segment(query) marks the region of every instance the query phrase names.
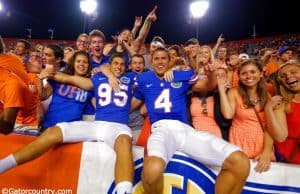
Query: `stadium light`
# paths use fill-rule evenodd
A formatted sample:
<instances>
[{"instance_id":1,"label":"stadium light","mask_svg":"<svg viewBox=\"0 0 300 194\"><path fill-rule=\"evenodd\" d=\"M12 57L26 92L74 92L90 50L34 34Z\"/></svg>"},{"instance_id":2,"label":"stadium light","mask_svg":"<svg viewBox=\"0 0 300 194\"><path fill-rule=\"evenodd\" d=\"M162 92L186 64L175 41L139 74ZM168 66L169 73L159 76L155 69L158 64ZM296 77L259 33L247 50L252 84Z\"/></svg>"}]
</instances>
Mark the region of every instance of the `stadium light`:
<instances>
[{"instance_id":1,"label":"stadium light","mask_svg":"<svg viewBox=\"0 0 300 194\"><path fill-rule=\"evenodd\" d=\"M91 14L95 13L97 6L97 2L94 0L81 0L80 3L80 8L83 13L84 13L83 24L83 33L85 33L85 29L87 20L87 15L91 15Z\"/></svg>"},{"instance_id":2,"label":"stadium light","mask_svg":"<svg viewBox=\"0 0 300 194\"><path fill-rule=\"evenodd\" d=\"M190 11L194 19L195 18L196 20L196 37L198 40L199 28L199 19L204 16L209 6L209 1L207 0L199 0L201 1L196 1L191 3L190 6Z\"/></svg>"},{"instance_id":3,"label":"stadium light","mask_svg":"<svg viewBox=\"0 0 300 194\"><path fill-rule=\"evenodd\" d=\"M2 3L0 1L0 11L2 11L3 7Z\"/></svg>"},{"instance_id":4,"label":"stadium light","mask_svg":"<svg viewBox=\"0 0 300 194\"><path fill-rule=\"evenodd\" d=\"M209 2L205 0L201 1L196 1L191 3L190 5L190 9L191 13L194 18L200 18L204 16L209 6Z\"/></svg>"},{"instance_id":5,"label":"stadium light","mask_svg":"<svg viewBox=\"0 0 300 194\"><path fill-rule=\"evenodd\" d=\"M95 12L95 11L97 7L97 2L94 0L81 0L80 3L80 7L82 12L88 15L89 15Z\"/></svg>"}]
</instances>

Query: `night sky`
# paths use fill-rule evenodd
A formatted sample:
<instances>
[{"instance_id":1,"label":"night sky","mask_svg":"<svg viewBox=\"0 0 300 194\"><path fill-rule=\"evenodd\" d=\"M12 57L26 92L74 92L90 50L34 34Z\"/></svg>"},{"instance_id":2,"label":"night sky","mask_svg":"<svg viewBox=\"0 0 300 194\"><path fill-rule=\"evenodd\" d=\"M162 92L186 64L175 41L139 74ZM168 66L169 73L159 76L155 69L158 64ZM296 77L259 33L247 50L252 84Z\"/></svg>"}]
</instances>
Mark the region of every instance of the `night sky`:
<instances>
[{"instance_id":1,"label":"night sky","mask_svg":"<svg viewBox=\"0 0 300 194\"><path fill-rule=\"evenodd\" d=\"M296 5L297 0L274 1L268 0L210 0L210 6L205 16L199 20L199 38L202 43L207 43L214 42L220 33L224 34L225 40L235 40L251 38L253 25L255 23L256 29L257 37L281 34L296 33L300 32L299 11L299 6ZM143 16L144 19L149 11L156 5L158 5L157 15L159 19L152 26L150 33L147 40L149 42L153 36L158 35L162 36L167 43L182 43L191 37L196 37L196 22L190 17L189 4L192 0L98 0L98 6L97 10L98 16L89 18L87 24L86 31L96 28L101 29L109 39L110 35L115 34L124 28L132 28L135 16ZM4 37L9 37L26 38L27 34L26 28L32 28L32 38L40 38L47 39L50 35L47 29L51 28L55 29L54 38L59 39L73 40L83 29L83 25L84 17L79 6L79 0L52 0L44 1L32 0L0 0L5 8L0 14L0 34Z\"/></svg>"}]
</instances>

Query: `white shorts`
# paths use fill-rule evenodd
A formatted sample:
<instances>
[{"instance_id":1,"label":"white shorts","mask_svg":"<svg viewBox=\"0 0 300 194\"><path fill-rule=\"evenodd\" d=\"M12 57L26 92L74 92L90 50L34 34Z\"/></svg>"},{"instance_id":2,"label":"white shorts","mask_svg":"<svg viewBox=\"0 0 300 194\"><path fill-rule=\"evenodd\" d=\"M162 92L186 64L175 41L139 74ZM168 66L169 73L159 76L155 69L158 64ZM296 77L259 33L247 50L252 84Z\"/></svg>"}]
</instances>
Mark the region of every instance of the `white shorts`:
<instances>
[{"instance_id":1,"label":"white shorts","mask_svg":"<svg viewBox=\"0 0 300 194\"><path fill-rule=\"evenodd\" d=\"M127 125L113 122L99 121L76 121L72 122L68 122L58 123L56 126L60 127L63 135L63 142L69 142L92 141L102 141L106 143L113 148L116 138L121 135L127 135L131 137L132 137L131 131L129 127Z\"/></svg>"},{"instance_id":2,"label":"white shorts","mask_svg":"<svg viewBox=\"0 0 300 194\"><path fill-rule=\"evenodd\" d=\"M218 137L203 131L197 131L193 128L186 124L176 120L161 120L152 124L151 134L148 140L147 147L148 156L155 156L163 159L167 163L172 157L175 151L180 151L188 155L193 159L204 164L209 165L217 166L221 167L225 159L232 153L241 149L239 147L229 143Z\"/></svg>"}]
</instances>

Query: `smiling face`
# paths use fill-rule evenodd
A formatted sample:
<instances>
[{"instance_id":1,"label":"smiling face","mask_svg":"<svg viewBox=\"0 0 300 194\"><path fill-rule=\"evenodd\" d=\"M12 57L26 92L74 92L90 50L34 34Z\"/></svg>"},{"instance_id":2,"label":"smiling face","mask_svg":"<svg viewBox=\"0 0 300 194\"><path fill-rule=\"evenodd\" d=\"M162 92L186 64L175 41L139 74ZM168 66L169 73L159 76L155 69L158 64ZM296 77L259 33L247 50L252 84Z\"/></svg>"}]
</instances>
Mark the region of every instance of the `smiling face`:
<instances>
[{"instance_id":1,"label":"smiling face","mask_svg":"<svg viewBox=\"0 0 300 194\"><path fill-rule=\"evenodd\" d=\"M79 54L75 57L74 64L74 74L79 76L83 76L87 74L88 73L89 65L89 61L86 55Z\"/></svg>"},{"instance_id":2,"label":"smiling face","mask_svg":"<svg viewBox=\"0 0 300 194\"><path fill-rule=\"evenodd\" d=\"M170 58L167 50L163 49L157 49L159 50L154 51L152 58L152 66L156 74L160 77L162 77L167 70L169 69L170 63Z\"/></svg>"},{"instance_id":3,"label":"smiling face","mask_svg":"<svg viewBox=\"0 0 300 194\"><path fill-rule=\"evenodd\" d=\"M121 57L115 56L117 57L114 57L110 63L110 69L113 74L117 77L120 77L124 72L125 74L125 59Z\"/></svg>"},{"instance_id":4,"label":"smiling face","mask_svg":"<svg viewBox=\"0 0 300 194\"><path fill-rule=\"evenodd\" d=\"M81 35L77 38L76 42L76 46L78 50L86 51L88 48L88 36L86 35Z\"/></svg>"},{"instance_id":5,"label":"smiling face","mask_svg":"<svg viewBox=\"0 0 300 194\"><path fill-rule=\"evenodd\" d=\"M198 60L203 64L201 65L206 65L210 62L211 58L211 49L207 46L202 46L200 49L198 57L200 58Z\"/></svg>"},{"instance_id":6,"label":"smiling face","mask_svg":"<svg viewBox=\"0 0 300 194\"><path fill-rule=\"evenodd\" d=\"M298 64L290 64L280 69L280 70L278 73L278 77L282 85L289 90L295 93L296 93L300 92L300 65Z\"/></svg>"},{"instance_id":7,"label":"smiling face","mask_svg":"<svg viewBox=\"0 0 300 194\"><path fill-rule=\"evenodd\" d=\"M250 64L243 65L240 70L239 73L239 78L240 82L246 86L247 87L253 87L257 85L263 75L262 74L262 73L256 65L252 63L248 63Z\"/></svg>"}]
</instances>

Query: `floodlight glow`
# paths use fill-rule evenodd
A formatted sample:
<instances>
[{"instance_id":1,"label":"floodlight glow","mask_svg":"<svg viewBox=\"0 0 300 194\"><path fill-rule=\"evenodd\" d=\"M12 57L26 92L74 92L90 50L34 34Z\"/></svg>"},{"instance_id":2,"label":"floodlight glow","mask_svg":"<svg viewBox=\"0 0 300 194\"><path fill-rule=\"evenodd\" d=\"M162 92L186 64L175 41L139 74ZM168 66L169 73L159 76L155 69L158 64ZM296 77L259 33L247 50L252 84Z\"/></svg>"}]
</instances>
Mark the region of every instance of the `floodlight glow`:
<instances>
[{"instance_id":1,"label":"floodlight glow","mask_svg":"<svg viewBox=\"0 0 300 194\"><path fill-rule=\"evenodd\" d=\"M82 11L83 12L89 15L90 14L94 13L96 9L97 5L97 2L94 0L81 0L80 3L80 7Z\"/></svg>"},{"instance_id":2,"label":"floodlight glow","mask_svg":"<svg viewBox=\"0 0 300 194\"><path fill-rule=\"evenodd\" d=\"M206 12L209 6L209 2L207 1L197 1L190 4L190 10L192 14L193 17L198 18L203 17Z\"/></svg>"},{"instance_id":3,"label":"floodlight glow","mask_svg":"<svg viewBox=\"0 0 300 194\"><path fill-rule=\"evenodd\" d=\"M2 11L3 7L2 3L0 1L0 11Z\"/></svg>"}]
</instances>

